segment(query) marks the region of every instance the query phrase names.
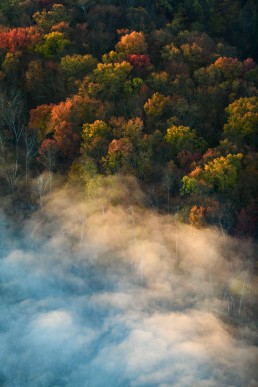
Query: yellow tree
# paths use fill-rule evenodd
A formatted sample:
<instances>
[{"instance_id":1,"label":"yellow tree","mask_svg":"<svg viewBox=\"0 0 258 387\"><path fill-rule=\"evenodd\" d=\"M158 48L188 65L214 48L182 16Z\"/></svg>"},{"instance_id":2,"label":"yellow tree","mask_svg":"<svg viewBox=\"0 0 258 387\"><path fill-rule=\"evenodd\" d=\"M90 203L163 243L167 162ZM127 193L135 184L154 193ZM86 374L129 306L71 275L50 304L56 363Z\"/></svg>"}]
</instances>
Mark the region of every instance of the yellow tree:
<instances>
[{"instance_id":1,"label":"yellow tree","mask_svg":"<svg viewBox=\"0 0 258 387\"><path fill-rule=\"evenodd\" d=\"M164 95L157 92L156 91L148 100L144 105L144 110L147 116L148 117L153 118L157 118L161 117L168 107L170 103L170 99L168 96L164 96Z\"/></svg>"},{"instance_id":2,"label":"yellow tree","mask_svg":"<svg viewBox=\"0 0 258 387\"><path fill-rule=\"evenodd\" d=\"M207 163L205 164L203 168L198 167L187 176L183 176L182 183L181 193L184 194L200 193L204 190L213 190L222 193L230 194L233 193L237 186L239 179L242 166L243 155L240 153L234 155L229 153L226 157L223 156L215 158Z\"/></svg>"},{"instance_id":3,"label":"yellow tree","mask_svg":"<svg viewBox=\"0 0 258 387\"><path fill-rule=\"evenodd\" d=\"M241 161L244 155L240 154L235 155L229 154L225 157L221 157L217 158L212 161L208 162L204 167L204 171L203 176L204 180L213 185L214 188L221 192L230 192L228 191L233 190L236 186L241 168Z\"/></svg>"},{"instance_id":4,"label":"yellow tree","mask_svg":"<svg viewBox=\"0 0 258 387\"><path fill-rule=\"evenodd\" d=\"M123 54L126 58L127 55L134 54L145 54L147 51L147 44L145 40L144 33L140 32L133 31L132 33L122 36L120 40L117 44L116 47L116 51Z\"/></svg>"},{"instance_id":5,"label":"yellow tree","mask_svg":"<svg viewBox=\"0 0 258 387\"><path fill-rule=\"evenodd\" d=\"M235 101L226 108L226 112L228 113L228 122L224 126L224 136L229 139L233 142L237 144L242 144L244 141L251 145L258 145L258 97L251 97L249 98L241 98Z\"/></svg>"},{"instance_id":6,"label":"yellow tree","mask_svg":"<svg viewBox=\"0 0 258 387\"><path fill-rule=\"evenodd\" d=\"M92 123L87 123L83 125L82 136L81 152L84 153L84 152L89 156L95 158L99 160L103 156L105 155L108 149L108 145L111 139L111 129L105 122L100 120L97 120Z\"/></svg>"}]
</instances>

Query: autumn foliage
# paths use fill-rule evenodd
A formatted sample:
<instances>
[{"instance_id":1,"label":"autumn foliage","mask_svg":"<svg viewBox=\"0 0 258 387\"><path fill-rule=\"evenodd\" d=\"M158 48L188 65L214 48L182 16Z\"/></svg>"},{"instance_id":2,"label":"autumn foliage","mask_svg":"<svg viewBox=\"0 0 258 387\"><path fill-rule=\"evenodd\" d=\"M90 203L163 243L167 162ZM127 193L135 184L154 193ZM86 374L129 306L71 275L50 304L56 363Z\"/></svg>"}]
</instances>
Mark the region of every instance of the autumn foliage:
<instances>
[{"instance_id":1,"label":"autumn foliage","mask_svg":"<svg viewBox=\"0 0 258 387\"><path fill-rule=\"evenodd\" d=\"M50 118L53 105L41 105L36 108L37 109L32 109L30 112L29 128L30 128L37 131L37 136L42 142L46 136L52 131L49 127Z\"/></svg>"},{"instance_id":2,"label":"autumn foliage","mask_svg":"<svg viewBox=\"0 0 258 387\"><path fill-rule=\"evenodd\" d=\"M43 167L64 173L64 169L68 168L77 182L83 186L92 179L100 180L111 174L130 175L137 179L146 195L146 202L159 210L178 211L182 219L198 228L213 223L239 235L255 235L256 214L258 150L258 46L257 30L258 7L255 1L224 0L220 2L199 0L156 1L32 0L1 0L0 5L0 183L6 178L5 156L10 153L17 177L23 165L30 165L34 172ZM23 134L29 127L34 143L28 159L28 138ZM20 95L23 102L22 108L15 102L15 96Z\"/></svg>"},{"instance_id":3,"label":"autumn foliage","mask_svg":"<svg viewBox=\"0 0 258 387\"><path fill-rule=\"evenodd\" d=\"M130 55L128 55L127 60L137 69L147 69L150 65L150 59L148 55L132 54Z\"/></svg>"},{"instance_id":4,"label":"autumn foliage","mask_svg":"<svg viewBox=\"0 0 258 387\"><path fill-rule=\"evenodd\" d=\"M19 28L13 28L7 31L0 32L0 48L9 52L14 52L26 49L34 46L40 41L41 35L37 27L23 27Z\"/></svg>"},{"instance_id":5,"label":"autumn foliage","mask_svg":"<svg viewBox=\"0 0 258 387\"><path fill-rule=\"evenodd\" d=\"M200 228L204 226L206 222L205 219L205 208L202 206L198 206L196 205L191 208L189 216L189 223L197 228Z\"/></svg>"},{"instance_id":6,"label":"autumn foliage","mask_svg":"<svg viewBox=\"0 0 258 387\"><path fill-rule=\"evenodd\" d=\"M142 32L138 32L134 31L129 34L127 34L121 37L120 41L117 43L116 48L117 51L122 53L126 55L138 54L139 55L145 54L147 50L147 45L145 39L145 38Z\"/></svg>"}]
</instances>

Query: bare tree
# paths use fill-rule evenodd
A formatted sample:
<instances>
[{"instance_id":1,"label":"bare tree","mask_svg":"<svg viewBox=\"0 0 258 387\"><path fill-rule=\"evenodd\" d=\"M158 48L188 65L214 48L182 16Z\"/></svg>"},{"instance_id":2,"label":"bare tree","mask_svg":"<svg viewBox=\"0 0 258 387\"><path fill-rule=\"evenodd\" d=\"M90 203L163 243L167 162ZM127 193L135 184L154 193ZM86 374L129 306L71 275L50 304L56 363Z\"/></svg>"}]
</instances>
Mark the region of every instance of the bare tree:
<instances>
[{"instance_id":1,"label":"bare tree","mask_svg":"<svg viewBox=\"0 0 258 387\"><path fill-rule=\"evenodd\" d=\"M39 149L39 154L38 161L47 168L48 172L49 192L51 196L52 190L52 174L57 158L59 150L58 146L55 140L53 139L48 139L44 140Z\"/></svg>"},{"instance_id":2,"label":"bare tree","mask_svg":"<svg viewBox=\"0 0 258 387\"><path fill-rule=\"evenodd\" d=\"M224 292L224 299L226 299L228 303L228 311L232 311L235 317L241 318L243 313L243 305L245 300L248 293L248 288L252 277L255 264L253 257L249 256L245 262L239 260L234 263L235 267L233 268L234 272L233 276L231 277L227 286Z\"/></svg>"},{"instance_id":3,"label":"bare tree","mask_svg":"<svg viewBox=\"0 0 258 387\"><path fill-rule=\"evenodd\" d=\"M2 164L6 178L13 191L17 176L18 172L19 156L19 144L24 128L23 122L23 118L24 106L22 97L19 91L15 90L11 90L8 94L6 92L0 91L0 127L1 133L0 137L1 145L1 152ZM6 155L6 145L5 141L7 136L4 135L9 131L13 137L15 144L15 161L13 166L7 164Z\"/></svg>"},{"instance_id":4,"label":"bare tree","mask_svg":"<svg viewBox=\"0 0 258 387\"><path fill-rule=\"evenodd\" d=\"M96 1L92 0L77 0L77 4L78 6L82 11L84 15L85 17L90 7L96 3Z\"/></svg>"},{"instance_id":5,"label":"bare tree","mask_svg":"<svg viewBox=\"0 0 258 387\"><path fill-rule=\"evenodd\" d=\"M41 209L43 206L44 197L46 192L49 181L49 178L47 177L43 174L38 173L37 182L37 190L39 197L39 204Z\"/></svg>"},{"instance_id":6,"label":"bare tree","mask_svg":"<svg viewBox=\"0 0 258 387\"><path fill-rule=\"evenodd\" d=\"M37 152L37 146L36 148L37 142L37 138L35 132L30 130L26 128L23 133L25 149L25 172L26 188L26 192L28 192L28 185L29 171L29 167Z\"/></svg>"},{"instance_id":7,"label":"bare tree","mask_svg":"<svg viewBox=\"0 0 258 387\"><path fill-rule=\"evenodd\" d=\"M0 156L1 168L1 172L3 176L7 182L11 191L15 190L14 189L14 182L13 175L14 174L10 173L10 168L8 168L9 162L8 164L7 157L7 152L5 144L5 138L3 130L0 130Z\"/></svg>"}]
</instances>

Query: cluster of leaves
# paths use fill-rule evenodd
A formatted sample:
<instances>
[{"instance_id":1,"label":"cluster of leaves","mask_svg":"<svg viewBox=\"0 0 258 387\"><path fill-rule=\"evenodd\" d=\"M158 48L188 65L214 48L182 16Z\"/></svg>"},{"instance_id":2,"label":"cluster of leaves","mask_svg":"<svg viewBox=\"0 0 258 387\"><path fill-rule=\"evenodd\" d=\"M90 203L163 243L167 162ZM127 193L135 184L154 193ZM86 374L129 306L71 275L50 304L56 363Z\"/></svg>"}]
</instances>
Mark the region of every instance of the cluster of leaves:
<instances>
[{"instance_id":1,"label":"cluster of leaves","mask_svg":"<svg viewBox=\"0 0 258 387\"><path fill-rule=\"evenodd\" d=\"M211 0L146 1L32 0L22 1L14 0L0 2L0 89L21 90L24 104L22 121L37 138L38 154L35 161L50 169L58 169L64 173L62 165L68 166L70 179L76 179L84 188L103 175L123 174L136 176L146 194L150 204L166 211L180 210L183 218L198 227L210 223L220 224L230 232L245 233L243 225L251 218L251 209L257 213L258 179L258 68L255 62L258 47L257 32L258 9L256 2L232 0L215 1ZM11 125L11 112L3 125L3 134ZM13 106L7 96L2 106ZM17 18L16 9L21 16ZM245 229L254 230L254 226Z\"/></svg>"},{"instance_id":2,"label":"cluster of leaves","mask_svg":"<svg viewBox=\"0 0 258 387\"><path fill-rule=\"evenodd\" d=\"M0 32L0 47L1 49L10 53L14 53L18 51L27 49L29 46L33 47L39 40L41 36L39 30L35 27L22 27L18 28L13 28L6 31Z\"/></svg>"}]
</instances>

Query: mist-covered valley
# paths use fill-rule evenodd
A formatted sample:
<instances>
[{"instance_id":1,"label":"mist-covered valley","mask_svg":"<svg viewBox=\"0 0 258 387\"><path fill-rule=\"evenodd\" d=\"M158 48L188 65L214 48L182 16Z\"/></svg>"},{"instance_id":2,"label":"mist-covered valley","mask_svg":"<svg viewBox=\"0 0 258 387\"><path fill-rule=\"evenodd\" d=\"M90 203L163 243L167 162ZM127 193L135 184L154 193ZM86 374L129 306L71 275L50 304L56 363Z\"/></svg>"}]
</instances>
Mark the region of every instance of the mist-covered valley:
<instances>
[{"instance_id":1,"label":"mist-covered valley","mask_svg":"<svg viewBox=\"0 0 258 387\"><path fill-rule=\"evenodd\" d=\"M0 387L258 387L258 382L258 23L258 1L251 0L0 0Z\"/></svg>"},{"instance_id":2,"label":"mist-covered valley","mask_svg":"<svg viewBox=\"0 0 258 387\"><path fill-rule=\"evenodd\" d=\"M131 184L110 189L95 198L84 199L72 189L59 189L46 199L43 205L20 224L10 221L2 211L0 225L1 229L0 270L1 283L0 342L0 385L8 387L61 386L115 386L182 386L210 387L225 386L254 387L258 385L257 365L258 355L257 308L258 281L254 266L257 261L257 246L250 241L231 238L217 228L197 229L179 222L176 216L159 214L155 211L144 208L142 204L143 194Z\"/></svg>"}]
</instances>

